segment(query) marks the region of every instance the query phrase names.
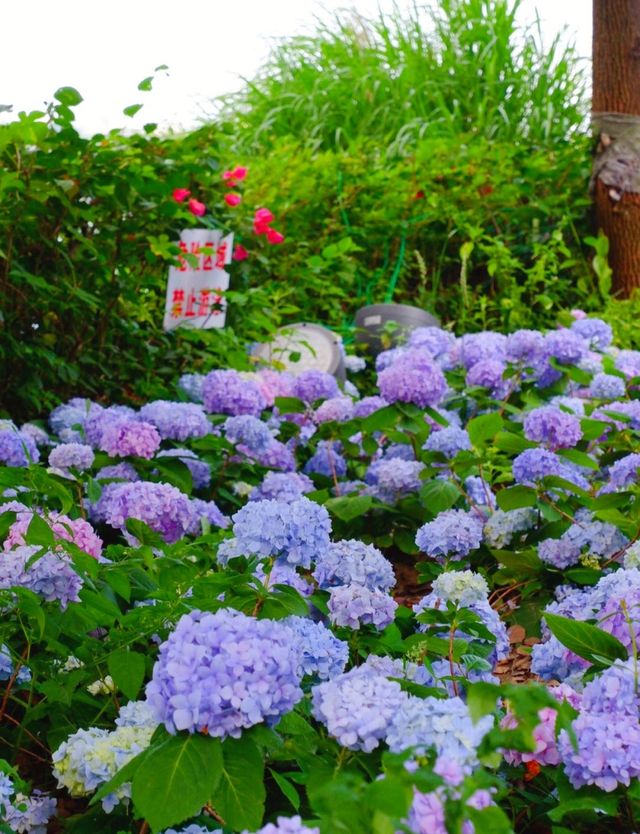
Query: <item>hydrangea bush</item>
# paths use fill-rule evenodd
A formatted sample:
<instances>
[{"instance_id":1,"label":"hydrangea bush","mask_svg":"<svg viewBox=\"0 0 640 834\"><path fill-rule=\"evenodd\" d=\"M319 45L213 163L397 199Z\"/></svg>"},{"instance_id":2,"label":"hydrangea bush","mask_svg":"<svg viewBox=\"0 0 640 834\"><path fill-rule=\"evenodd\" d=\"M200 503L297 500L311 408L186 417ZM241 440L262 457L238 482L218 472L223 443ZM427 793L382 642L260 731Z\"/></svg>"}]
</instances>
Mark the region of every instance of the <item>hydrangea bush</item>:
<instances>
[{"instance_id":1,"label":"hydrangea bush","mask_svg":"<svg viewBox=\"0 0 640 834\"><path fill-rule=\"evenodd\" d=\"M0 831L126 834L278 834L435 834L449 832L593 832L637 830L640 813L640 454L640 354L613 346L605 323L582 316L553 331L462 335L425 327L366 366L351 361L355 383L340 384L326 373L224 368L180 379L175 398L126 407L77 399L58 405L45 420L22 426L3 421L0 437Z\"/></svg>"}]
</instances>

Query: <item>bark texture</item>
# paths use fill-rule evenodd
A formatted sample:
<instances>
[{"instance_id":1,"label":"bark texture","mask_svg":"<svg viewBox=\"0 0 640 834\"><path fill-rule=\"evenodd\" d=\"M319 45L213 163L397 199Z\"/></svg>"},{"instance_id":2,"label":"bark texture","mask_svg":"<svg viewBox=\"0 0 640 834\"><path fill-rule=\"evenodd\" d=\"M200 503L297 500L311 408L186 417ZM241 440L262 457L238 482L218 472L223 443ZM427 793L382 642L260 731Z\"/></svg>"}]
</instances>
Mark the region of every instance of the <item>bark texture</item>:
<instances>
[{"instance_id":1,"label":"bark texture","mask_svg":"<svg viewBox=\"0 0 640 834\"><path fill-rule=\"evenodd\" d=\"M640 0L593 0L593 102L594 126L599 135L592 180L598 225L610 240L610 264L613 271L614 291L627 296L640 287ZM622 114L617 120L613 114Z\"/></svg>"}]
</instances>

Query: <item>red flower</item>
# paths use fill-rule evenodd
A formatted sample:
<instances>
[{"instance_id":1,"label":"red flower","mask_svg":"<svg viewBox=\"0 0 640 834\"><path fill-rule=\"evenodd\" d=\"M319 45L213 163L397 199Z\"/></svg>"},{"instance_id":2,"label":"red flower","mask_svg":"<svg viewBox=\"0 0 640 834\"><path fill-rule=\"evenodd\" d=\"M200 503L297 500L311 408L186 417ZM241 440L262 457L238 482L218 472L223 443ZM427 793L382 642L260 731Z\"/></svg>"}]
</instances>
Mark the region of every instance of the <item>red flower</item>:
<instances>
[{"instance_id":1,"label":"red flower","mask_svg":"<svg viewBox=\"0 0 640 834\"><path fill-rule=\"evenodd\" d=\"M190 196L191 192L189 190L182 188L177 188L173 190L173 199L177 202L183 202L186 198Z\"/></svg>"},{"instance_id":2,"label":"red flower","mask_svg":"<svg viewBox=\"0 0 640 834\"><path fill-rule=\"evenodd\" d=\"M246 177L248 172L248 168L242 166L238 166L231 171L228 170L223 172L222 179L231 187L235 186L237 182L244 180Z\"/></svg>"},{"instance_id":3,"label":"red flower","mask_svg":"<svg viewBox=\"0 0 640 834\"><path fill-rule=\"evenodd\" d=\"M422 190L420 190L415 193L414 198L415 199L424 199L425 197L425 192Z\"/></svg>"},{"instance_id":4,"label":"red flower","mask_svg":"<svg viewBox=\"0 0 640 834\"><path fill-rule=\"evenodd\" d=\"M285 240L284 235L272 228L268 228L266 232L267 239L269 243L274 245L280 244Z\"/></svg>"},{"instance_id":5,"label":"red flower","mask_svg":"<svg viewBox=\"0 0 640 834\"><path fill-rule=\"evenodd\" d=\"M541 769L540 765L537 761L533 760L524 763L526 772L524 776L524 781L530 781L536 777L540 773Z\"/></svg>"},{"instance_id":6,"label":"red flower","mask_svg":"<svg viewBox=\"0 0 640 834\"><path fill-rule=\"evenodd\" d=\"M203 216L206 212L206 206L202 203L193 198L188 201L188 209L196 216Z\"/></svg>"},{"instance_id":7,"label":"red flower","mask_svg":"<svg viewBox=\"0 0 640 834\"><path fill-rule=\"evenodd\" d=\"M273 214L269 209L265 208L260 208L256 210L254 217L255 224L267 224L273 221L275 218Z\"/></svg>"},{"instance_id":8,"label":"red flower","mask_svg":"<svg viewBox=\"0 0 640 834\"><path fill-rule=\"evenodd\" d=\"M242 261L248 258L249 254L247 250L240 244L237 244L234 249L233 256L232 255L233 260L238 261Z\"/></svg>"},{"instance_id":9,"label":"red flower","mask_svg":"<svg viewBox=\"0 0 640 834\"><path fill-rule=\"evenodd\" d=\"M231 207L234 207L240 204L242 197L238 194L230 192L224 195L224 199L227 205Z\"/></svg>"}]
</instances>

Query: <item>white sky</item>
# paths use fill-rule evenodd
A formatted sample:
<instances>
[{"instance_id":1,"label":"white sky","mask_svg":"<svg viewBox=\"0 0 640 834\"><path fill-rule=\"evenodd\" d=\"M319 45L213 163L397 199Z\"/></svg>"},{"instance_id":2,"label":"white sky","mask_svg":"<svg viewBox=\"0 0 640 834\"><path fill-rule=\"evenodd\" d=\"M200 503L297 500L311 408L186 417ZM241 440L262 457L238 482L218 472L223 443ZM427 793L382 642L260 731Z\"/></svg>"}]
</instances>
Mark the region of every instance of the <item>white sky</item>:
<instances>
[{"instance_id":1,"label":"white sky","mask_svg":"<svg viewBox=\"0 0 640 834\"><path fill-rule=\"evenodd\" d=\"M76 109L78 127L83 133L103 131L116 127L136 128L148 122L187 128L196 124L211 98L239 88L242 77L250 77L265 58L272 40L312 29L314 14L351 7L364 15L408 8L414 0L316 0L182 0L102 0L0 0L2 43L0 47L0 104L13 104L13 111L41 109L59 86L75 86L86 100ZM582 55L591 56L591 0L522 0L520 17L525 22L533 20L537 9L546 40L567 26ZM160 73L150 94L137 91L137 83L162 64L168 64L170 73ZM121 114L125 105L145 103L139 114L131 120ZM0 114L0 120L6 121L8 114Z\"/></svg>"}]
</instances>

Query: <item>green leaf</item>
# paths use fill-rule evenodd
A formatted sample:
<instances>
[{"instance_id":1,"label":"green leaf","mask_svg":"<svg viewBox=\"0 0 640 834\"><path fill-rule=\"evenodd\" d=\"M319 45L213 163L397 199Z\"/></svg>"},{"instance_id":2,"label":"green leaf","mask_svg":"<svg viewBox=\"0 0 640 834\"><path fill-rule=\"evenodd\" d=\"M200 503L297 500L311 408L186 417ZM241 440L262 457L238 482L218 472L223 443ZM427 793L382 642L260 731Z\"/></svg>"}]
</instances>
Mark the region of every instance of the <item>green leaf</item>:
<instances>
[{"instance_id":1,"label":"green leaf","mask_svg":"<svg viewBox=\"0 0 640 834\"><path fill-rule=\"evenodd\" d=\"M496 436L494 442L496 447L502 451L514 454L519 453L529 448L534 448L536 444L526 440L526 439L520 435L510 431L500 431Z\"/></svg>"},{"instance_id":2,"label":"green leaf","mask_svg":"<svg viewBox=\"0 0 640 834\"><path fill-rule=\"evenodd\" d=\"M362 430L369 434L378 431L387 429L395 425L399 416L397 409L393 406L386 406L368 415L362 422Z\"/></svg>"},{"instance_id":3,"label":"green leaf","mask_svg":"<svg viewBox=\"0 0 640 834\"><path fill-rule=\"evenodd\" d=\"M307 410L304 402L299 399L292 397L275 397L275 407L277 407L280 413L285 415L289 413L301 413Z\"/></svg>"},{"instance_id":4,"label":"green leaf","mask_svg":"<svg viewBox=\"0 0 640 834\"><path fill-rule=\"evenodd\" d=\"M482 717L495 711L497 702L501 694L500 685L483 682L479 682L471 684L467 687L467 702L472 719L475 723Z\"/></svg>"},{"instance_id":5,"label":"green leaf","mask_svg":"<svg viewBox=\"0 0 640 834\"><path fill-rule=\"evenodd\" d=\"M488 414L481 415L470 420L466 427L471 441L474 446L481 446L493 438L502 428L504 424L503 418L497 413L493 412Z\"/></svg>"},{"instance_id":6,"label":"green leaf","mask_svg":"<svg viewBox=\"0 0 640 834\"><path fill-rule=\"evenodd\" d=\"M63 105L70 107L80 104L83 100L83 98L76 88L70 87L60 87L54 94L54 98Z\"/></svg>"},{"instance_id":7,"label":"green leaf","mask_svg":"<svg viewBox=\"0 0 640 834\"><path fill-rule=\"evenodd\" d=\"M55 540L52 529L40 515L34 512L25 535L25 542L30 545L39 545L46 548L53 548L55 545Z\"/></svg>"},{"instance_id":8,"label":"green leaf","mask_svg":"<svg viewBox=\"0 0 640 834\"><path fill-rule=\"evenodd\" d=\"M138 85L138 90L145 91L152 91L152 84L154 77L150 76L143 79Z\"/></svg>"},{"instance_id":9,"label":"green leaf","mask_svg":"<svg viewBox=\"0 0 640 834\"><path fill-rule=\"evenodd\" d=\"M559 641L567 648L579 656L598 666L609 666L618 659L628 659L628 650L624 646L616 637L589 623L570 619L562 616L550 613L544 613L544 618L550 630Z\"/></svg>"},{"instance_id":10,"label":"green leaf","mask_svg":"<svg viewBox=\"0 0 640 834\"><path fill-rule=\"evenodd\" d=\"M154 462L156 465L162 480L167 482L175 486L189 496L193 489L193 482L191 473L186 464L180 459L169 457L157 457Z\"/></svg>"},{"instance_id":11,"label":"green leaf","mask_svg":"<svg viewBox=\"0 0 640 834\"><path fill-rule=\"evenodd\" d=\"M424 507L435 515L453 506L460 496L459 490L449 480L434 479L425 483L420 490L420 499Z\"/></svg>"},{"instance_id":12,"label":"green leaf","mask_svg":"<svg viewBox=\"0 0 640 834\"><path fill-rule=\"evenodd\" d=\"M124 115L131 117L135 116L142 108L145 105L141 104L134 104L124 108L123 111Z\"/></svg>"},{"instance_id":13,"label":"green leaf","mask_svg":"<svg viewBox=\"0 0 640 834\"><path fill-rule=\"evenodd\" d=\"M292 783L282 775L270 768L270 773L277 785L296 811L300 810L300 797L296 789Z\"/></svg>"},{"instance_id":14,"label":"green leaf","mask_svg":"<svg viewBox=\"0 0 640 834\"><path fill-rule=\"evenodd\" d=\"M264 763L261 751L247 736L238 739L226 739L223 746L223 767L220 782L212 797L212 804L231 829L256 831L262 824L266 794L264 783Z\"/></svg>"},{"instance_id":15,"label":"green leaf","mask_svg":"<svg viewBox=\"0 0 640 834\"><path fill-rule=\"evenodd\" d=\"M348 522L366 513L371 507L373 500L371 496L345 496L343 497L331 498L325 504L328 511L343 521Z\"/></svg>"},{"instance_id":16,"label":"green leaf","mask_svg":"<svg viewBox=\"0 0 640 834\"><path fill-rule=\"evenodd\" d=\"M597 471L599 468L599 464L589 455L577 449L560 449L557 453L563 458L564 458L579 466L589 468Z\"/></svg>"},{"instance_id":17,"label":"green leaf","mask_svg":"<svg viewBox=\"0 0 640 834\"><path fill-rule=\"evenodd\" d=\"M499 508L504 511L527 507L532 507L536 505L537 501L537 493L533 488L517 485L497 492L496 499Z\"/></svg>"},{"instance_id":18,"label":"green leaf","mask_svg":"<svg viewBox=\"0 0 640 834\"><path fill-rule=\"evenodd\" d=\"M589 811L603 812L609 816L615 816L621 798L617 795L609 796L600 790L597 795L582 795L578 792L575 797L565 800L547 813L549 817L553 822L563 820L565 816L571 813Z\"/></svg>"},{"instance_id":19,"label":"green leaf","mask_svg":"<svg viewBox=\"0 0 640 834\"><path fill-rule=\"evenodd\" d=\"M205 735L180 733L165 740L155 748L151 748L141 764L134 773L132 783L132 799L137 814L148 822L155 833L171 825L182 822L197 814L205 804L211 800L220 783L223 765L221 741Z\"/></svg>"},{"instance_id":20,"label":"green leaf","mask_svg":"<svg viewBox=\"0 0 640 834\"><path fill-rule=\"evenodd\" d=\"M581 421L581 427L584 440L594 440L600 438L605 432L611 428L611 424L609 422L588 418L583 418Z\"/></svg>"},{"instance_id":21,"label":"green leaf","mask_svg":"<svg viewBox=\"0 0 640 834\"><path fill-rule=\"evenodd\" d=\"M492 834L513 834L513 829L510 821L508 817L502 809L495 805L490 806L479 810L469 805L465 808L465 814L474 825L476 831L489 832Z\"/></svg>"},{"instance_id":22,"label":"green leaf","mask_svg":"<svg viewBox=\"0 0 640 834\"><path fill-rule=\"evenodd\" d=\"M143 683L145 672L145 660L142 654L128 650L120 650L109 655L107 662L109 673L120 690L132 701L136 698Z\"/></svg>"}]
</instances>

